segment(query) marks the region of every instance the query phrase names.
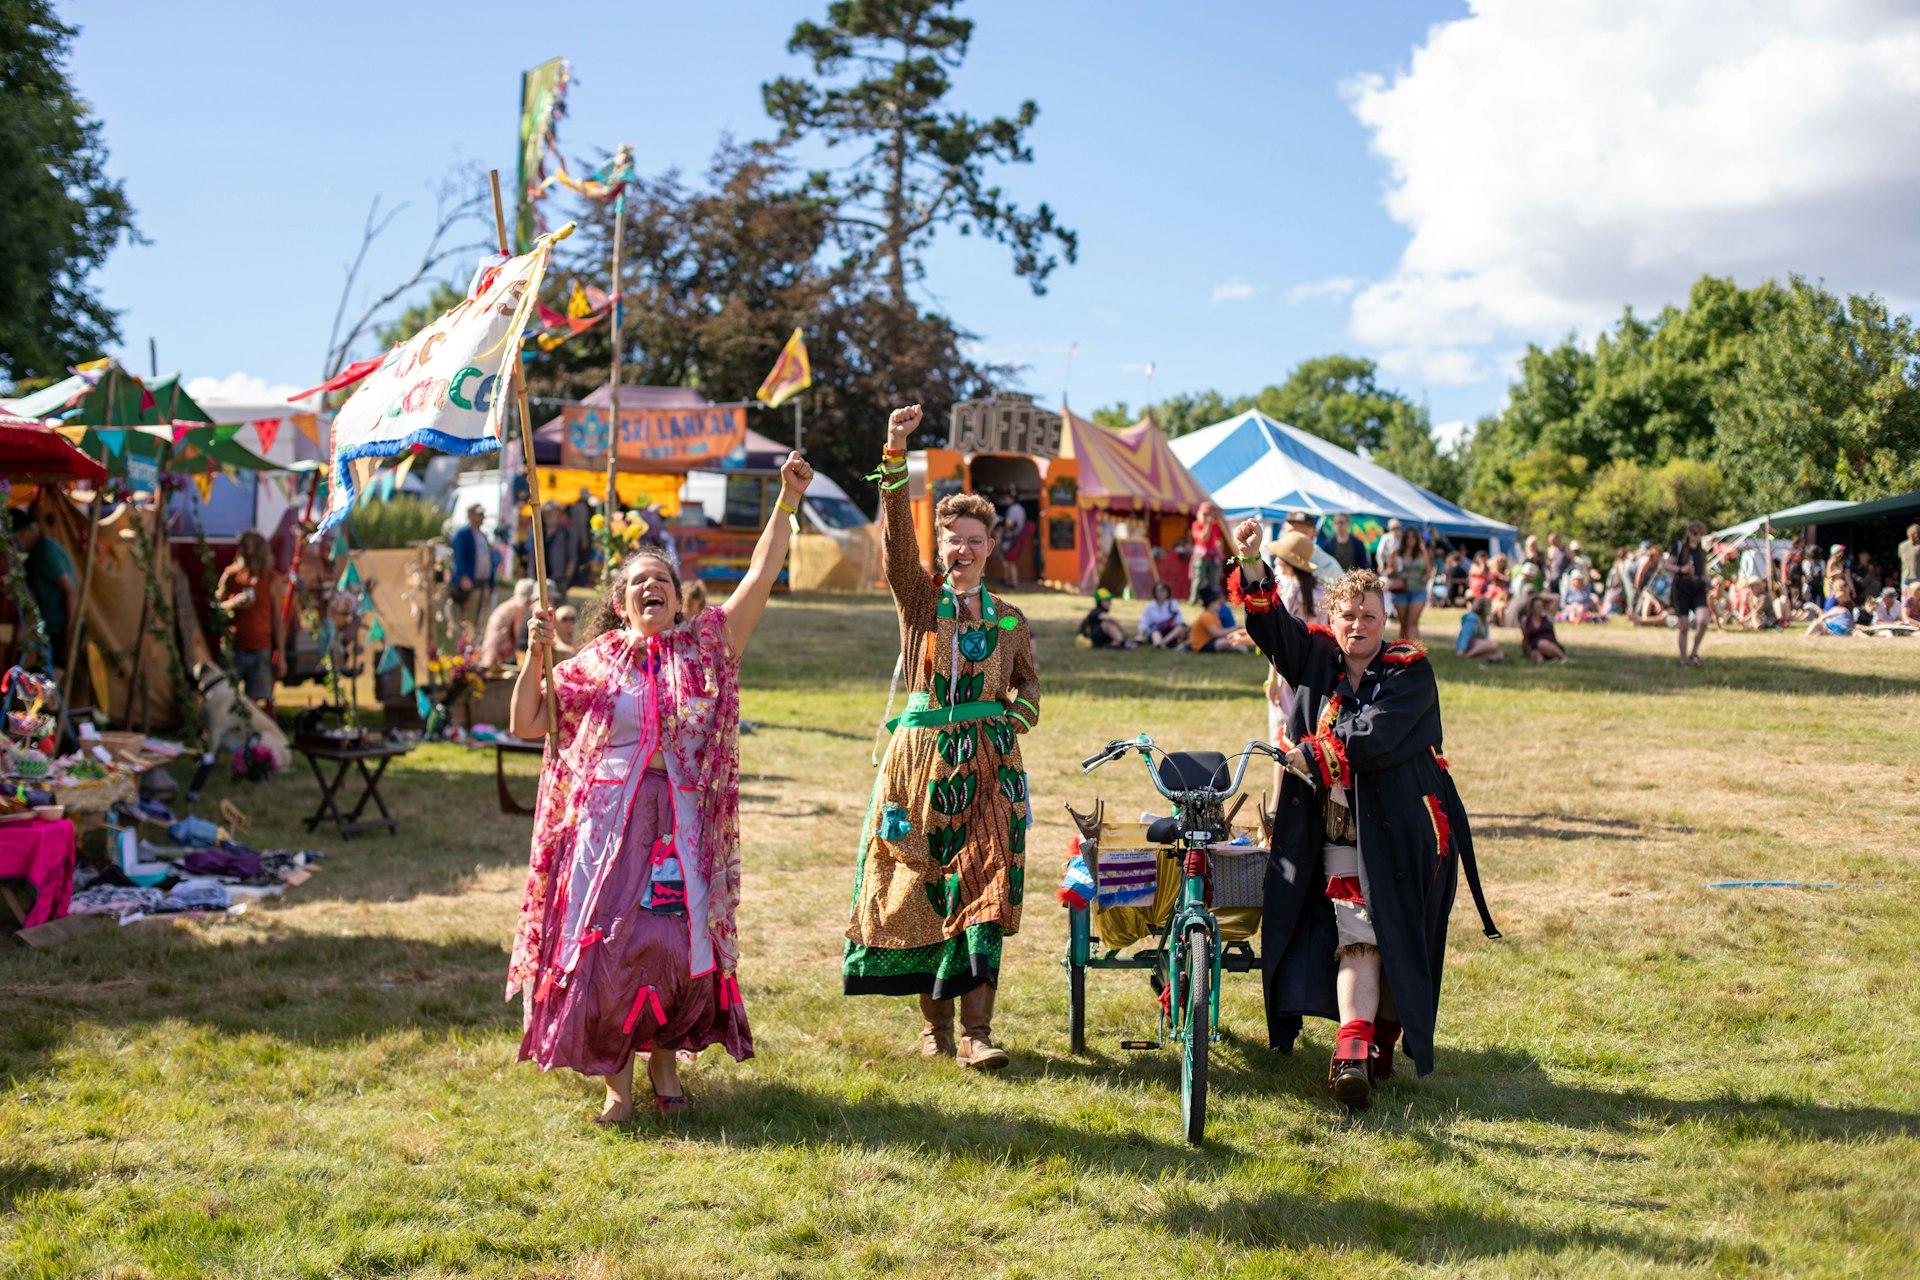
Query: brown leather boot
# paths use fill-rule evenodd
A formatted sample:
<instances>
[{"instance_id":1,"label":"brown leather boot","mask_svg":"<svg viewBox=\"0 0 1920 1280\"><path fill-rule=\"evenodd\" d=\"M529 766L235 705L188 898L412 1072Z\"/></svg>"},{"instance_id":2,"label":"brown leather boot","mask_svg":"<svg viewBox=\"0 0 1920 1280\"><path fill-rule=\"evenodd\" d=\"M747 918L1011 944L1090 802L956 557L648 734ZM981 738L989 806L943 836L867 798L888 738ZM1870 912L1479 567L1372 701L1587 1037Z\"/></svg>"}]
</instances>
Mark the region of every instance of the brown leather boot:
<instances>
[{"instance_id":1,"label":"brown leather boot","mask_svg":"<svg viewBox=\"0 0 1920 1280\"><path fill-rule=\"evenodd\" d=\"M955 1057L954 1025L955 1001L951 998L937 1001L923 993L918 999L923 1017L923 1029L920 1040L920 1053L928 1057Z\"/></svg>"},{"instance_id":2,"label":"brown leather boot","mask_svg":"<svg viewBox=\"0 0 1920 1280\"><path fill-rule=\"evenodd\" d=\"M990 1036L992 1015L997 991L992 985L983 983L964 994L960 999L960 1014L962 1033L957 1052L958 1061L964 1068L986 1071L997 1071L1009 1065L1009 1057L1005 1051L993 1045Z\"/></svg>"}]
</instances>

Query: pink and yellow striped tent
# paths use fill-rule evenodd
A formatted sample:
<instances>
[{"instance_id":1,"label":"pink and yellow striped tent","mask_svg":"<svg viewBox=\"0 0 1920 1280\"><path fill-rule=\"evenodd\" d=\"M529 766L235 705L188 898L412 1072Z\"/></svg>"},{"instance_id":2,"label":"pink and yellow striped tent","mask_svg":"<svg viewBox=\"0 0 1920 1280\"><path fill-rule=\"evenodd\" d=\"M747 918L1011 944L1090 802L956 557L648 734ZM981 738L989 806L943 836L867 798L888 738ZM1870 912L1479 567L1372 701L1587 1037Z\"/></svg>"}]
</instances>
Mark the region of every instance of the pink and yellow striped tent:
<instances>
[{"instance_id":1,"label":"pink and yellow striped tent","mask_svg":"<svg viewBox=\"0 0 1920 1280\"><path fill-rule=\"evenodd\" d=\"M1072 581L1089 584L1100 571L1105 542L1100 532L1103 520L1116 516L1144 517L1156 549L1167 546L1184 532L1187 520L1210 495L1172 451L1165 436L1149 417L1121 431L1106 429L1064 410L1061 457L1074 459L1077 476L1077 563ZM1054 553L1048 552L1048 577L1069 581L1054 563ZM1163 580L1183 579L1183 575L1166 572L1171 563L1160 570Z\"/></svg>"},{"instance_id":2,"label":"pink and yellow striped tent","mask_svg":"<svg viewBox=\"0 0 1920 1280\"><path fill-rule=\"evenodd\" d=\"M1190 512L1210 496L1173 453L1164 434L1147 418L1123 430L1108 430L1064 410L1061 455L1078 461L1079 505L1163 512Z\"/></svg>"}]
</instances>

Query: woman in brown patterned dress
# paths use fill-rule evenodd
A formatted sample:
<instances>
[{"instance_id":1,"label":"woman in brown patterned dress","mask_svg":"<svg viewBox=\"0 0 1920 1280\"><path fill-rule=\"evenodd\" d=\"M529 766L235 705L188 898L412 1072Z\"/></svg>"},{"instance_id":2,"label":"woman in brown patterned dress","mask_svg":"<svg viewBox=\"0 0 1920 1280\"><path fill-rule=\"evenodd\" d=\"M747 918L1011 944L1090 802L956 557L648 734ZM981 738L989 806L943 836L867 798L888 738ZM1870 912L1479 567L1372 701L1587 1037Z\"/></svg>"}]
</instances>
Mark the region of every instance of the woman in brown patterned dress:
<instances>
[{"instance_id":1,"label":"woman in brown patterned dress","mask_svg":"<svg viewBox=\"0 0 1920 1280\"><path fill-rule=\"evenodd\" d=\"M1017 932L1023 895L1029 803L1018 738L1037 724L1039 685L1030 630L1018 610L985 590L980 579L994 546L995 510L976 494L949 495L936 506L937 560L945 572L930 576L921 565L906 492L906 444L922 413L914 406L893 412L880 474L887 576L896 604L909 701L888 748L862 830L843 971L845 994L918 995L923 1017L921 1051L928 1056L954 1056L969 1069L997 1070L1008 1064L1007 1054L991 1042L991 1025L1003 938ZM963 1034L956 1046L952 1027L957 1000Z\"/></svg>"}]
</instances>

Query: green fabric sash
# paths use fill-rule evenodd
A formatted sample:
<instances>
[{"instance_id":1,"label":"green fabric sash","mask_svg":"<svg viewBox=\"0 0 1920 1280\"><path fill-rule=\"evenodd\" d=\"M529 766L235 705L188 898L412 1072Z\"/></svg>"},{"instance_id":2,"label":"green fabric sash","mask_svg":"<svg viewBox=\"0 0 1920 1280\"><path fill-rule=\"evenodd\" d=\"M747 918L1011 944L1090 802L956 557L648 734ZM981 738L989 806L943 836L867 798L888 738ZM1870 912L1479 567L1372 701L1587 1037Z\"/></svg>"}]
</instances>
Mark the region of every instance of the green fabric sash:
<instances>
[{"instance_id":1,"label":"green fabric sash","mask_svg":"<svg viewBox=\"0 0 1920 1280\"><path fill-rule=\"evenodd\" d=\"M996 701L975 701L937 708L929 706L930 698L922 691L910 695L905 713L888 721L887 728L890 733L901 727L938 727L967 721L1005 716L1008 710L1003 703Z\"/></svg>"}]
</instances>

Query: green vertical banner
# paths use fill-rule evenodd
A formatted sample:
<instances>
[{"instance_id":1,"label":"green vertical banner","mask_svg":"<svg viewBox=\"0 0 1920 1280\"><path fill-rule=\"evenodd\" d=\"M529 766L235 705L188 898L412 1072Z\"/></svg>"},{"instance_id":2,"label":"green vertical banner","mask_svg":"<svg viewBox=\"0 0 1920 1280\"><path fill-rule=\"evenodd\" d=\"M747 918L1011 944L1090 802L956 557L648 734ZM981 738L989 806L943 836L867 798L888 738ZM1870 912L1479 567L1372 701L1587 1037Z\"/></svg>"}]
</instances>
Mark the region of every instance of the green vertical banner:
<instances>
[{"instance_id":1,"label":"green vertical banner","mask_svg":"<svg viewBox=\"0 0 1920 1280\"><path fill-rule=\"evenodd\" d=\"M526 254L538 232L538 219L534 202L544 194L547 155L554 149L554 132L558 121L564 114L564 101L570 70L566 59L557 56L523 74L519 131L518 182L515 217L515 254Z\"/></svg>"}]
</instances>

